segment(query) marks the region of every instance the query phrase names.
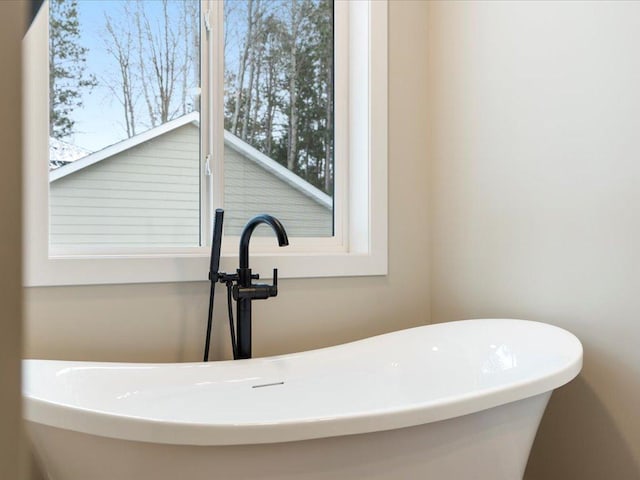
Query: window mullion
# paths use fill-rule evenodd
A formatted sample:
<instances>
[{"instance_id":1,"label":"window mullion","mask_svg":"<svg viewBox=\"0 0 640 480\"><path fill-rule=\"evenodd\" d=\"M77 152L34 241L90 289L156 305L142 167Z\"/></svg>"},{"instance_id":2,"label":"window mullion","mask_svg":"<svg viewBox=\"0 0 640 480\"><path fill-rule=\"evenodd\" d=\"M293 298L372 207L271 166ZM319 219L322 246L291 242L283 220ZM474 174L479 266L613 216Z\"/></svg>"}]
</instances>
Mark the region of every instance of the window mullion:
<instances>
[{"instance_id":1,"label":"window mullion","mask_svg":"<svg viewBox=\"0 0 640 480\"><path fill-rule=\"evenodd\" d=\"M212 31L211 16L212 4L211 0L201 0L201 62L200 115L201 155L201 169L200 173L201 183L201 206L200 211L201 221L201 246L209 245L213 226L211 221L212 215L213 191L212 178L213 170L211 124L211 114L212 110L210 90L212 61Z\"/></svg>"},{"instance_id":2,"label":"window mullion","mask_svg":"<svg viewBox=\"0 0 640 480\"><path fill-rule=\"evenodd\" d=\"M212 221L214 209L223 207L224 183L223 167L224 157L223 129L224 121L224 94L223 89L224 85L223 54L224 41L223 32L223 2L214 0L202 0L202 24L201 43L203 47L201 57L201 114L202 156L202 205L201 209L202 239L202 245L209 245L213 227Z\"/></svg>"},{"instance_id":3,"label":"window mullion","mask_svg":"<svg viewBox=\"0 0 640 480\"><path fill-rule=\"evenodd\" d=\"M224 204L224 84L224 6L223 1L209 0L211 9L211 21L212 29L210 33L209 45L211 49L209 73L210 82L208 91L210 108L209 115L210 123L206 128L211 141L211 150L212 160L211 164L212 174L211 180L212 196L212 211L216 208L222 208Z\"/></svg>"}]
</instances>

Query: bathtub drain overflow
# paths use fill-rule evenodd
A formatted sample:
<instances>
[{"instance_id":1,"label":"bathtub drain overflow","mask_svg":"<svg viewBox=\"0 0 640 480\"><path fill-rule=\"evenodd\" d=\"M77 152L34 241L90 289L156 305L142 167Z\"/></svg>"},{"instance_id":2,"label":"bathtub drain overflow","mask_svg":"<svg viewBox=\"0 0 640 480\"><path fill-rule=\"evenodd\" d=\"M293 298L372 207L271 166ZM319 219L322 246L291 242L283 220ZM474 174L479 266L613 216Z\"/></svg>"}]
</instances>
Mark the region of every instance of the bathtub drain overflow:
<instances>
[{"instance_id":1,"label":"bathtub drain overflow","mask_svg":"<svg viewBox=\"0 0 640 480\"><path fill-rule=\"evenodd\" d=\"M283 385L284 383L284 381L280 381L282 382L266 383L268 384L253 385L252 388L259 388L273 386L279 385Z\"/></svg>"}]
</instances>

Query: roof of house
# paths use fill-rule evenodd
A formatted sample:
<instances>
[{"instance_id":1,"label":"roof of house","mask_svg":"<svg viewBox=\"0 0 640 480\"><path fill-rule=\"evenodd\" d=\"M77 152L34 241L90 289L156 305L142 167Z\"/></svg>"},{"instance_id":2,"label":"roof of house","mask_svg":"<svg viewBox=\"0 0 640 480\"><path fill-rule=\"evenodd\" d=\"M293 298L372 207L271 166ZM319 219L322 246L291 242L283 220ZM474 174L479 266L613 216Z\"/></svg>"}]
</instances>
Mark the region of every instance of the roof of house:
<instances>
[{"instance_id":1,"label":"roof of house","mask_svg":"<svg viewBox=\"0 0 640 480\"><path fill-rule=\"evenodd\" d=\"M87 151L80 153L71 161L60 162L60 166L50 171L48 181L53 182L111 157L183 126L190 124L199 125L199 112L192 112L140 134L121 141L96 152L86 155ZM331 197L269 157L259 151L233 134L225 130L224 136L225 145L233 149L268 172L314 200L321 205L329 209L333 206ZM76 159L83 154L87 156Z\"/></svg>"},{"instance_id":2,"label":"roof of house","mask_svg":"<svg viewBox=\"0 0 640 480\"><path fill-rule=\"evenodd\" d=\"M55 138L51 137L49 141L49 164L51 169L54 170L86 156L92 153L90 151L80 147L60 140Z\"/></svg>"}]
</instances>

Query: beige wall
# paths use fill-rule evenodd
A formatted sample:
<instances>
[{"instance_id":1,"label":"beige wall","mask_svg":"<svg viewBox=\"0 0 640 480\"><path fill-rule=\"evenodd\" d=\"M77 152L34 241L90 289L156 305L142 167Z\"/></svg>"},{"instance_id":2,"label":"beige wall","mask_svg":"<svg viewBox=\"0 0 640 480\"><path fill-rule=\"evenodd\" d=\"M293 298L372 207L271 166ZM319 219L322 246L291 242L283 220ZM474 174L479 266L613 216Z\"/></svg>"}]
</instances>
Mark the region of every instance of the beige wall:
<instances>
[{"instance_id":1,"label":"beige wall","mask_svg":"<svg viewBox=\"0 0 640 480\"><path fill-rule=\"evenodd\" d=\"M0 247L0 380L0 479L23 479L22 460L20 393L20 362L22 341L21 242L21 113L20 102L21 42L24 26L24 4L16 2L0 2L0 63L2 70L0 77L0 144L1 148L0 203L1 236Z\"/></svg>"},{"instance_id":2,"label":"beige wall","mask_svg":"<svg viewBox=\"0 0 640 480\"><path fill-rule=\"evenodd\" d=\"M255 304L255 354L263 355L317 347L429 322L488 316L519 317L545 321L570 329L582 339L586 351L583 375L554 395L544 419L527 472L527 480L640 478L640 307L640 92L640 58L635 47L640 41L640 3L630 2L392 2L390 8L390 49L389 276L383 277L283 281L279 298ZM39 357L163 361L199 359L206 312L207 284L199 283L124 286L39 288L27 290L27 355ZM217 346L227 342L222 301L218 302ZM432 218L427 231L427 204Z\"/></svg>"},{"instance_id":3,"label":"beige wall","mask_svg":"<svg viewBox=\"0 0 640 480\"><path fill-rule=\"evenodd\" d=\"M425 179L427 174L425 129L426 119L426 58L423 53L426 40L426 3L393 1L390 6L389 88L389 275L383 277L294 280L282 280L279 297L254 304L254 354L263 355L301 350L335 344L429 322L428 240ZM208 284L198 283L76 287L32 288L26 290L26 354L32 357L144 361L193 361L201 359L207 310ZM215 357L229 356L223 289L218 289Z\"/></svg>"},{"instance_id":4,"label":"beige wall","mask_svg":"<svg viewBox=\"0 0 640 480\"><path fill-rule=\"evenodd\" d=\"M430 131L430 181L432 249L432 320L436 322L473 317L519 317L549 322L573 331L586 347L583 375L553 396L532 453L527 480L580 479L640 479L640 204L640 2L490 2L431 2L429 6L429 101L433 122Z\"/></svg>"}]
</instances>

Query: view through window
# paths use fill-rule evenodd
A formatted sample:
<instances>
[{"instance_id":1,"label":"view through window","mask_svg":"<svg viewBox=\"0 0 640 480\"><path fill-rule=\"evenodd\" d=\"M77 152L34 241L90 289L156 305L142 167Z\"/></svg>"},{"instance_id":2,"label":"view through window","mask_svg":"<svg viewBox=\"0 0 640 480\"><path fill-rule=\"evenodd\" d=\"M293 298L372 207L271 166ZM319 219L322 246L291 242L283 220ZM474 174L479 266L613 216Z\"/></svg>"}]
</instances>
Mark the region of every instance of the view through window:
<instances>
[{"instance_id":1,"label":"view through window","mask_svg":"<svg viewBox=\"0 0 640 480\"><path fill-rule=\"evenodd\" d=\"M333 23L333 2L328 0L237 0L224 3L225 101L224 115L225 135L225 207L228 213L230 229L236 233L249 218L269 206L270 211L281 219L292 236L333 236L334 142L334 101L333 68L334 46ZM265 168L272 175L263 175Z\"/></svg>"},{"instance_id":2,"label":"view through window","mask_svg":"<svg viewBox=\"0 0 640 480\"><path fill-rule=\"evenodd\" d=\"M50 77L49 185L50 189L50 245L127 246L197 246L207 243L201 237L202 165L200 147L201 126L206 128L206 119L200 117L200 91L201 3L194 0L50 0L49 43ZM333 3L327 0L233 0L224 3L225 82L224 131L215 137L225 145L225 233L234 235L253 214L267 212L279 216L292 236L331 236L333 232Z\"/></svg>"},{"instance_id":3,"label":"view through window","mask_svg":"<svg viewBox=\"0 0 640 480\"><path fill-rule=\"evenodd\" d=\"M198 2L166 1L50 0L49 45L50 75L50 244L55 245L137 246L196 246L200 244L200 143L199 122L200 44L200 7Z\"/></svg>"}]
</instances>

